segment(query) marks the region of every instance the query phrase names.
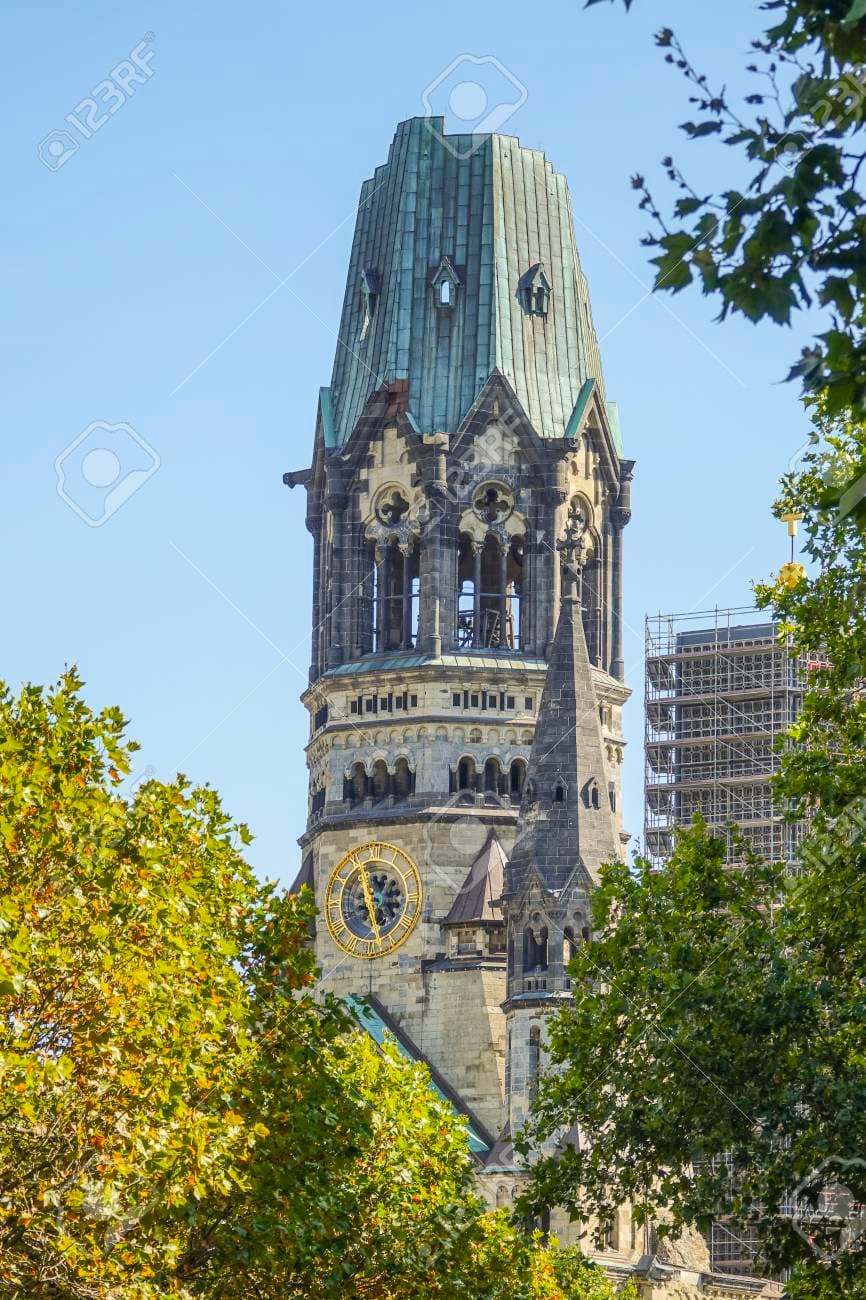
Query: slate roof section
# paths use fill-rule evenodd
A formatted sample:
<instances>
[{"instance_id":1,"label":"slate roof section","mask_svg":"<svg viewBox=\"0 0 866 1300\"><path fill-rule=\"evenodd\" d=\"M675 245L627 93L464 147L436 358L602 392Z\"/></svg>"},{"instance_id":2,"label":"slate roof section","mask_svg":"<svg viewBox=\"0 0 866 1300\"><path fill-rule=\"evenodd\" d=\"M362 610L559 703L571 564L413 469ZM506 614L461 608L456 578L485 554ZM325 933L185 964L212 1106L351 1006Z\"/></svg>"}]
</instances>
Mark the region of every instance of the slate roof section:
<instances>
[{"instance_id":1,"label":"slate roof section","mask_svg":"<svg viewBox=\"0 0 866 1300\"><path fill-rule=\"evenodd\" d=\"M422 432L456 431L496 366L510 382L538 435L562 438L588 378L595 380L604 396L602 367L587 289L575 242L567 179L555 171L542 152L522 147L516 137L493 135L444 137L443 118L414 118L399 124L386 162L362 186L329 398L326 444L334 448L346 444L370 396L385 384L408 381L408 404ZM522 277L540 262L552 287L546 316L528 315L517 290ZM430 281L445 256L449 258L460 281L454 311L437 312ZM365 310L362 277L374 269L380 287L365 337L361 337Z\"/></svg>"},{"instance_id":2,"label":"slate roof section","mask_svg":"<svg viewBox=\"0 0 866 1300\"><path fill-rule=\"evenodd\" d=\"M491 830L483 848L473 864L461 889L456 896L451 908L442 925L447 926L470 925L504 925L501 903L504 886L504 874L506 855L494 830Z\"/></svg>"},{"instance_id":3,"label":"slate roof section","mask_svg":"<svg viewBox=\"0 0 866 1300\"><path fill-rule=\"evenodd\" d=\"M565 887L579 868L587 874L587 884L598 884L600 866L620 858L616 823L609 799L599 707L592 678L578 597L569 591L563 597L538 714L515 837L506 872L506 891L508 898L518 894L534 868L547 889L557 892ZM556 798L558 788L563 792L561 801Z\"/></svg>"}]
</instances>

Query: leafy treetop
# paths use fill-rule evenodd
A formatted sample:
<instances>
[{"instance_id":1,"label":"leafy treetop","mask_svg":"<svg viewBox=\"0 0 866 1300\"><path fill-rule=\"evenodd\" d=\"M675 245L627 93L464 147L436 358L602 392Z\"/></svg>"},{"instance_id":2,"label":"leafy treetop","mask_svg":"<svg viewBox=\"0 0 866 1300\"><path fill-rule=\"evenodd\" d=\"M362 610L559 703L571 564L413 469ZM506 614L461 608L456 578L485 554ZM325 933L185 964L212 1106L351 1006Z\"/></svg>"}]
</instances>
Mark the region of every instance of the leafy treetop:
<instances>
[{"instance_id":1,"label":"leafy treetop","mask_svg":"<svg viewBox=\"0 0 866 1300\"><path fill-rule=\"evenodd\" d=\"M680 40L668 26L657 32L656 43L689 83L693 117L680 125L690 141L717 138L740 153L748 166L748 180L710 194L691 186L684 170L670 155L662 160L668 177L681 194L665 216L642 174L631 181L655 226L643 241L655 250L656 288L677 292L696 280L704 293L721 299L720 319L735 311L756 322L766 317L788 325L794 312L816 302L829 312L829 325L791 368L789 378L799 377L808 392L825 391L829 414L866 406L866 218L861 171L866 153L861 134L866 118L866 0L766 0L760 7L773 15L773 24L752 42L753 54L747 69L756 79L756 87L741 106L693 65Z\"/></svg>"}]
</instances>

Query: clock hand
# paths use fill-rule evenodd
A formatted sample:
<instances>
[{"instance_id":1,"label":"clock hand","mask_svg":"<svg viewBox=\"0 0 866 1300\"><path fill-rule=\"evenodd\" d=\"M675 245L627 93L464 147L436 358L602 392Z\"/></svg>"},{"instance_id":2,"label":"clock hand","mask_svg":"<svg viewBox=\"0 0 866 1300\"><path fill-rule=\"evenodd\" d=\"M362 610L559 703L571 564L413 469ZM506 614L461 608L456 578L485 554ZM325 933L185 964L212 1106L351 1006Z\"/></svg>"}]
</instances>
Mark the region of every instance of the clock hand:
<instances>
[{"instance_id":1,"label":"clock hand","mask_svg":"<svg viewBox=\"0 0 866 1300\"><path fill-rule=\"evenodd\" d=\"M366 866L362 864L360 868L362 887L369 920L377 944L381 942L381 937L377 922L372 892Z\"/></svg>"}]
</instances>

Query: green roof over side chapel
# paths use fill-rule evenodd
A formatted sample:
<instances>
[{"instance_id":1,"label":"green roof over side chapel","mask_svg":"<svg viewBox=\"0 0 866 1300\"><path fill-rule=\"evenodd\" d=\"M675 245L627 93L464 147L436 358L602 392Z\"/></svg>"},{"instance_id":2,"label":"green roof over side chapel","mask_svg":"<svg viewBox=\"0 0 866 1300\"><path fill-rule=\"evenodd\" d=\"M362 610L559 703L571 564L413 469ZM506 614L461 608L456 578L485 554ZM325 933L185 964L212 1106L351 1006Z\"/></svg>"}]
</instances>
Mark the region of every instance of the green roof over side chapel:
<instances>
[{"instance_id":1,"label":"green roof over side chapel","mask_svg":"<svg viewBox=\"0 0 866 1300\"><path fill-rule=\"evenodd\" d=\"M502 135L445 135L442 118L415 118L399 124L387 160L362 187L332 380L327 396L326 444L336 449L345 444L371 395L385 384L407 381L409 407L421 432L456 431L496 367L510 383L537 433L543 437L564 438L592 380L604 398L604 381L587 286L577 253L568 184L539 151L522 147L516 138ZM442 305L433 283L445 260L458 281L452 302ZM542 310L536 310L525 286L550 285Z\"/></svg>"}]
</instances>

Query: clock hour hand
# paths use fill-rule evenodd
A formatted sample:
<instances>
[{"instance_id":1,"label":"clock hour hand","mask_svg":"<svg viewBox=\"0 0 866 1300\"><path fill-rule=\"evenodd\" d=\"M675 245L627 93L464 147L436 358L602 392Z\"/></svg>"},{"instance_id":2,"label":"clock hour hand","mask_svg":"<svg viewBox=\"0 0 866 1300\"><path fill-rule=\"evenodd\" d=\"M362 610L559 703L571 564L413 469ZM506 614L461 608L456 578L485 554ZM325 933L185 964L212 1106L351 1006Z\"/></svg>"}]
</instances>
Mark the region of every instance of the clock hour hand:
<instances>
[{"instance_id":1,"label":"clock hour hand","mask_svg":"<svg viewBox=\"0 0 866 1300\"><path fill-rule=\"evenodd\" d=\"M369 921L376 943L380 943L381 937L376 917L376 913L371 886L367 872L366 866L362 865L360 869L362 888Z\"/></svg>"}]
</instances>

